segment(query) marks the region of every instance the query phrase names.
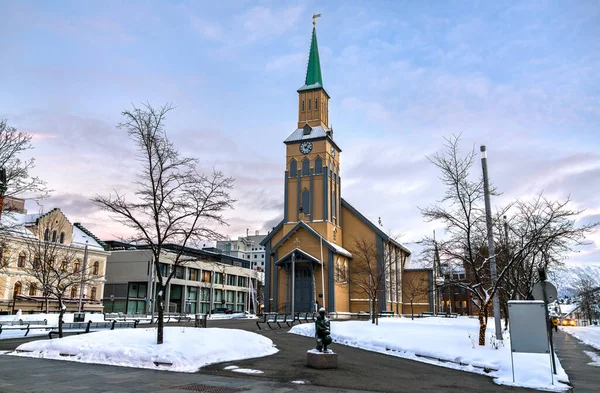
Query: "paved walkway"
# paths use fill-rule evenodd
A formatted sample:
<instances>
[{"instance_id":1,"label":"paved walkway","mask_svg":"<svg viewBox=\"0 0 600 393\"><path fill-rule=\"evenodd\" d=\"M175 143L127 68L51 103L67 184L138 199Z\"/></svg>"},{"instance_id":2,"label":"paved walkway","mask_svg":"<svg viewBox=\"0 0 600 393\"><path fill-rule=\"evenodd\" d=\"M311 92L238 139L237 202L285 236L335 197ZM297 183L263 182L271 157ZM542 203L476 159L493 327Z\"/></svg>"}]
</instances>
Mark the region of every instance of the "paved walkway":
<instances>
[{"instance_id":1,"label":"paved walkway","mask_svg":"<svg viewBox=\"0 0 600 393\"><path fill-rule=\"evenodd\" d=\"M281 351L271 356L209 366L196 373L190 374L107 366L41 359L23 358L12 356L0 356L0 393L43 392L74 392L111 393L115 392L146 393L154 392L169 393L186 391L176 387L192 384L200 384L238 389L246 389L245 392L321 392L325 393L374 391L379 392L531 392L531 390L495 385L490 377L469 373L340 345L333 344L332 348L339 354L339 368L332 370L316 370L306 367L306 351L314 346L314 339L285 333L287 330L258 331L254 321L244 320L228 320L224 321L209 321L209 327L235 328L253 331L270 338ZM229 365L260 370L265 374L255 375L241 375L223 368ZM10 349L11 345L5 340L0 340L0 349ZM222 389L211 392L233 393L236 391ZM305 385L292 384L292 381L305 381ZM16 347L19 343L15 341L11 346ZM195 390L210 392L212 390Z\"/></svg>"},{"instance_id":2,"label":"paved walkway","mask_svg":"<svg viewBox=\"0 0 600 393\"><path fill-rule=\"evenodd\" d=\"M589 365L593 360L586 354L582 351L587 351L595 354L600 357L600 351L582 343L569 334L560 329L557 333L554 333L554 341L555 351L573 386L574 393L596 393L600 391L600 367Z\"/></svg>"}]
</instances>

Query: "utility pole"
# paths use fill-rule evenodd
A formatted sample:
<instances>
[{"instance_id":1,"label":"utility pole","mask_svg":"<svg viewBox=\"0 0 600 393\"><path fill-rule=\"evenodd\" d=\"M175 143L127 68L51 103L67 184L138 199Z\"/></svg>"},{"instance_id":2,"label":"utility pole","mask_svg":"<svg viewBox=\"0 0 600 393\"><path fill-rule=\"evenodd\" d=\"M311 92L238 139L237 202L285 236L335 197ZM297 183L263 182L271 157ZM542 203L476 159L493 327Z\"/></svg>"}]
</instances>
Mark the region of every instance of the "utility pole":
<instances>
[{"instance_id":1,"label":"utility pole","mask_svg":"<svg viewBox=\"0 0 600 393\"><path fill-rule=\"evenodd\" d=\"M480 146L484 185L484 194L486 218L486 223L488 235L488 246L490 266L490 272L492 283L492 287L495 287L497 282L497 275L495 255L495 250L493 236L493 227L491 211L487 161L486 150L486 145ZM503 340L502 335L500 308L498 295L498 291L496 290L493 297L493 313L495 322L496 340Z\"/></svg>"},{"instance_id":2,"label":"utility pole","mask_svg":"<svg viewBox=\"0 0 600 393\"><path fill-rule=\"evenodd\" d=\"M83 263L81 274L80 291L79 301L78 306L78 312L82 311L83 288L84 284L85 274L87 264L88 252L88 240L86 240L84 252Z\"/></svg>"}]
</instances>

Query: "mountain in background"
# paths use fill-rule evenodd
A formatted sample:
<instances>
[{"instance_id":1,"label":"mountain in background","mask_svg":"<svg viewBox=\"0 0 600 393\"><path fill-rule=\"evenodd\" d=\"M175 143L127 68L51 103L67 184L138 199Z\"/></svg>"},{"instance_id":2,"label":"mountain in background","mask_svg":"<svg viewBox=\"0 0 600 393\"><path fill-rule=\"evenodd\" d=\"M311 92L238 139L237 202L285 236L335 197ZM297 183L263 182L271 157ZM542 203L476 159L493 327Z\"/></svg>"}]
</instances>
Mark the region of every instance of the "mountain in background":
<instances>
[{"instance_id":1,"label":"mountain in background","mask_svg":"<svg viewBox=\"0 0 600 393\"><path fill-rule=\"evenodd\" d=\"M576 288L577 284L581 277L588 277L594 281L599 288L600 286L600 265L563 265L565 266L556 267L548 272L548 279L556 286L559 299L566 297L566 296L571 297L575 296L577 292Z\"/></svg>"}]
</instances>

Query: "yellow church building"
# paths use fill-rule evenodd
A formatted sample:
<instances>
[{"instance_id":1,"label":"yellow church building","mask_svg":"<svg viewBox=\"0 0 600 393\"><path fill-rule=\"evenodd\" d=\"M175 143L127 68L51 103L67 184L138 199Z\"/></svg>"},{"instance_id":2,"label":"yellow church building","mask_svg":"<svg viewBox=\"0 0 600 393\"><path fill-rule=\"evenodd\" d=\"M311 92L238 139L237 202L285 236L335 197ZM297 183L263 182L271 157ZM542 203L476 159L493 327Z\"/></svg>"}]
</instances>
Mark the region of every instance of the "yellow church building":
<instances>
[{"instance_id":1,"label":"yellow church building","mask_svg":"<svg viewBox=\"0 0 600 393\"><path fill-rule=\"evenodd\" d=\"M265 248L265 312L297 312L314 311L316 306L324 306L328 312L368 312L371 308L378 312L403 313L402 278L406 261L410 254L409 250L386 234L380 227L369 220L342 197L341 149L334 139L333 131L329 126L328 104L330 97L323 85L315 27L313 27L305 84L298 89L298 128L284 141L286 148L283 219L266 237L261 243ZM430 309L426 300L425 311Z\"/></svg>"}]
</instances>

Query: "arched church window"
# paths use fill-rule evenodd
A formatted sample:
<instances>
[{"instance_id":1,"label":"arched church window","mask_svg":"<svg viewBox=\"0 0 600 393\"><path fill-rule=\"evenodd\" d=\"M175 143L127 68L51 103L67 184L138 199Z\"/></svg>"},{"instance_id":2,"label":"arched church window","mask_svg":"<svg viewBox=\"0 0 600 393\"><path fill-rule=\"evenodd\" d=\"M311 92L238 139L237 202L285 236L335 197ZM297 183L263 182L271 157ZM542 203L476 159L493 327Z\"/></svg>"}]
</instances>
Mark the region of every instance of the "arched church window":
<instances>
[{"instance_id":1,"label":"arched church window","mask_svg":"<svg viewBox=\"0 0 600 393\"><path fill-rule=\"evenodd\" d=\"M61 232L60 237L60 243L63 244L64 244L65 238L65 233L63 232Z\"/></svg>"},{"instance_id":2,"label":"arched church window","mask_svg":"<svg viewBox=\"0 0 600 393\"><path fill-rule=\"evenodd\" d=\"M315 174L322 174L322 169L323 171L322 164L322 159L319 157L318 156L315 160Z\"/></svg>"},{"instance_id":3,"label":"arched church window","mask_svg":"<svg viewBox=\"0 0 600 393\"><path fill-rule=\"evenodd\" d=\"M289 175L291 177L296 177L297 175L297 164L296 160L292 160L290 164L290 168Z\"/></svg>"},{"instance_id":4,"label":"arched church window","mask_svg":"<svg viewBox=\"0 0 600 393\"><path fill-rule=\"evenodd\" d=\"M318 111L319 110L318 99L319 98L315 98L315 111Z\"/></svg>"},{"instance_id":5,"label":"arched church window","mask_svg":"<svg viewBox=\"0 0 600 393\"><path fill-rule=\"evenodd\" d=\"M52 242L56 242L57 240L57 232L55 229L52 233Z\"/></svg>"},{"instance_id":6,"label":"arched church window","mask_svg":"<svg viewBox=\"0 0 600 393\"><path fill-rule=\"evenodd\" d=\"M302 176L308 176L309 174L310 162L306 157L302 162Z\"/></svg>"},{"instance_id":7,"label":"arched church window","mask_svg":"<svg viewBox=\"0 0 600 393\"><path fill-rule=\"evenodd\" d=\"M18 262L17 266L21 268L25 267L26 259L26 254L23 252L19 253Z\"/></svg>"},{"instance_id":8,"label":"arched church window","mask_svg":"<svg viewBox=\"0 0 600 393\"><path fill-rule=\"evenodd\" d=\"M304 112L305 112L305 102L306 101L302 100L302 104L301 111Z\"/></svg>"},{"instance_id":9,"label":"arched church window","mask_svg":"<svg viewBox=\"0 0 600 393\"><path fill-rule=\"evenodd\" d=\"M302 203L301 206L305 215L310 215L311 211L310 210L310 192L306 189L304 189L302 193L301 199Z\"/></svg>"},{"instance_id":10,"label":"arched church window","mask_svg":"<svg viewBox=\"0 0 600 393\"><path fill-rule=\"evenodd\" d=\"M77 298L78 287L76 285L71 287L70 296L72 298Z\"/></svg>"},{"instance_id":11,"label":"arched church window","mask_svg":"<svg viewBox=\"0 0 600 393\"><path fill-rule=\"evenodd\" d=\"M37 294L37 288L35 284L31 284L29 290L29 295L32 296L36 296Z\"/></svg>"},{"instance_id":12,"label":"arched church window","mask_svg":"<svg viewBox=\"0 0 600 393\"><path fill-rule=\"evenodd\" d=\"M50 237L50 232L48 228L46 228L44 232L44 239L45 241L49 241Z\"/></svg>"},{"instance_id":13,"label":"arched church window","mask_svg":"<svg viewBox=\"0 0 600 393\"><path fill-rule=\"evenodd\" d=\"M343 273L343 281L348 281L348 268L347 261L344 262Z\"/></svg>"}]
</instances>

